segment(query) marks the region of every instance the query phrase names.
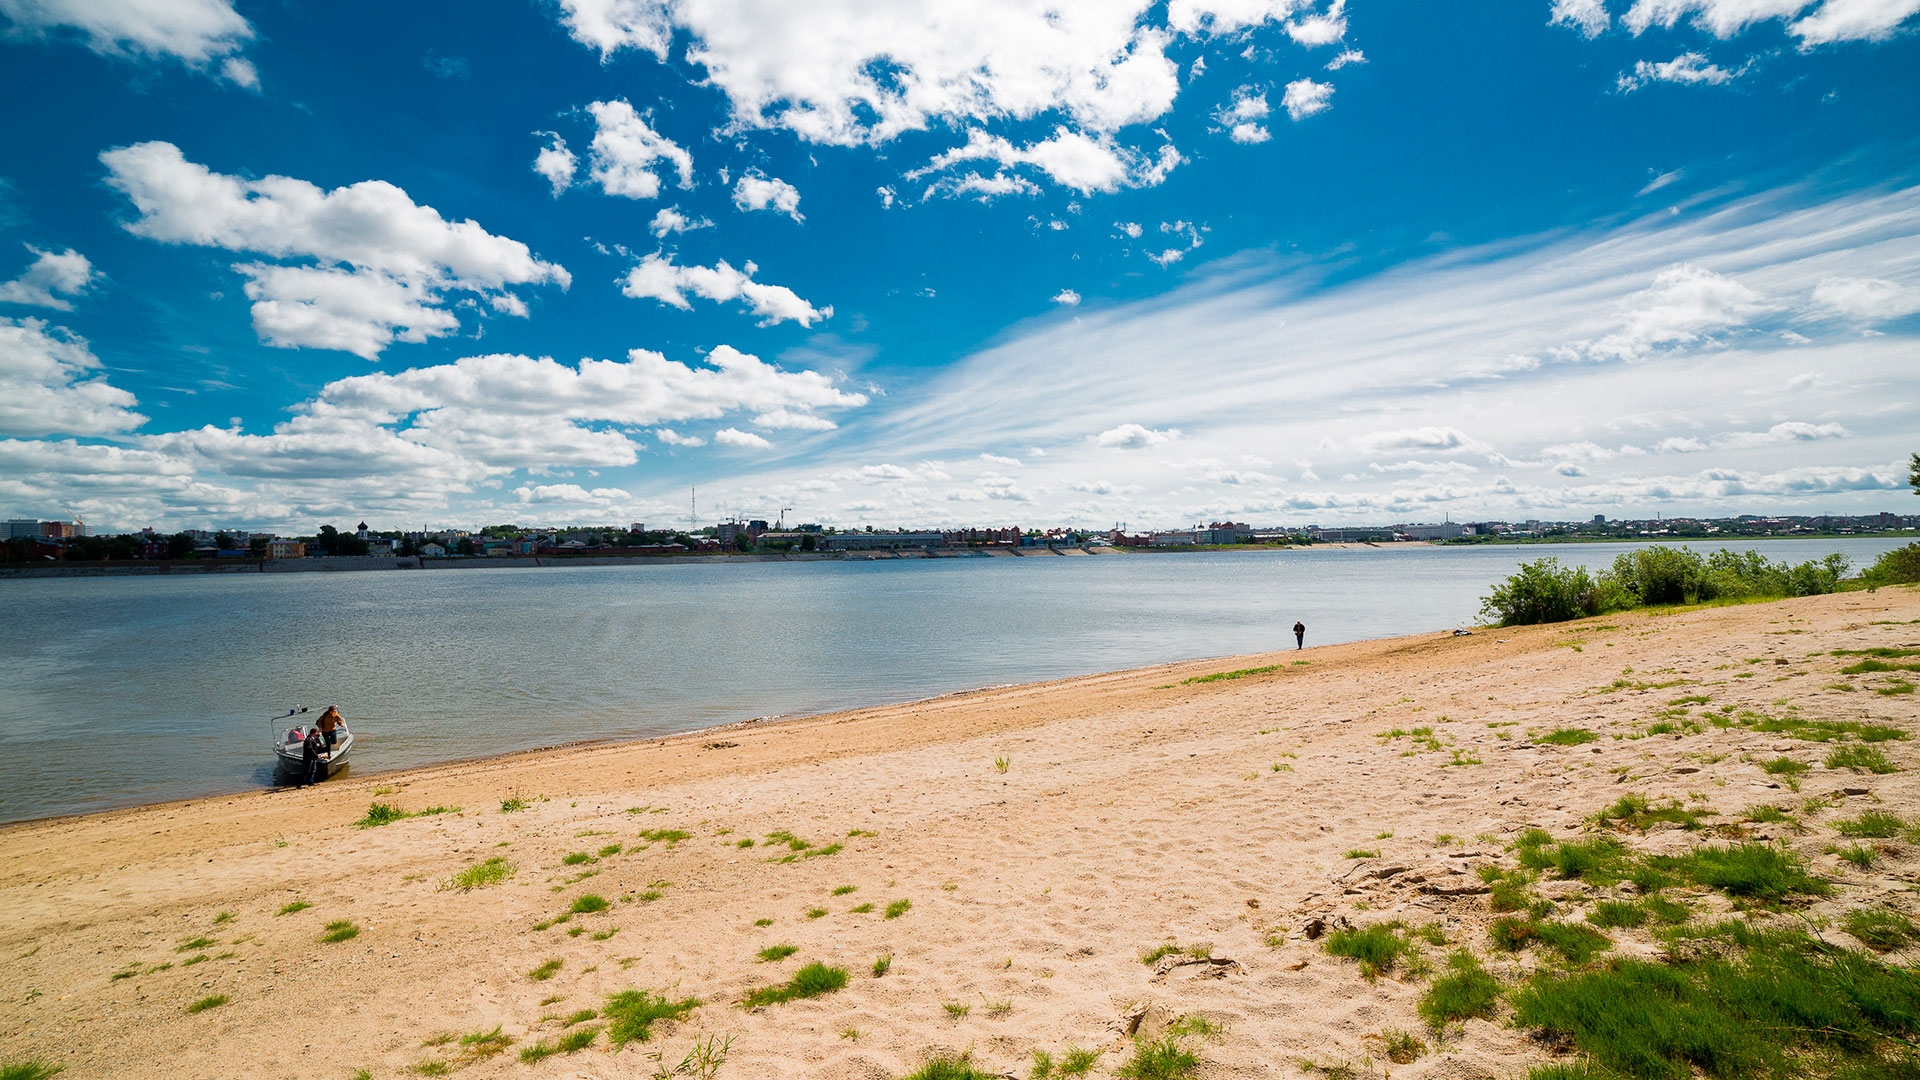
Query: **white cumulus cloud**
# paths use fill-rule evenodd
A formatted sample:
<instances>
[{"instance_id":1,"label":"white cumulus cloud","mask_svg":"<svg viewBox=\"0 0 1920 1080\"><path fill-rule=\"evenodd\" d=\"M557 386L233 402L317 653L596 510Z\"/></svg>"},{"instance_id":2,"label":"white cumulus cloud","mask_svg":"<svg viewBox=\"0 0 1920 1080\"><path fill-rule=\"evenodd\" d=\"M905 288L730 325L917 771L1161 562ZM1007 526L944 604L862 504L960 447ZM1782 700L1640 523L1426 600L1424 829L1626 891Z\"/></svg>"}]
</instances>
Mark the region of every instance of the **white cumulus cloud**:
<instances>
[{"instance_id":1,"label":"white cumulus cloud","mask_svg":"<svg viewBox=\"0 0 1920 1080\"><path fill-rule=\"evenodd\" d=\"M692 310L689 294L718 302L742 300L767 326L790 320L810 328L814 322L832 317L831 305L816 308L785 286L769 285L751 280L758 267L750 261L738 270L722 259L713 267L675 265L670 255L655 253L644 257L623 279L623 294L637 299L651 298L683 310Z\"/></svg>"},{"instance_id":2,"label":"white cumulus cloud","mask_svg":"<svg viewBox=\"0 0 1920 1080\"><path fill-rule=\"evenodd\" d=\"M1549 19L1550 25L1563 25L1575 29L1588 38L1596 37L1608 29L1612 20L1602 0L1553 0Z\"/></svg>"},{"instance_id":3,"label":"white cumulus cloud","mask_svg":"<svg viewBox=\"0 0 1920 1080\"><path fill-rule=\"evenodd\" d=\"M62 252L45 251L26 245L36 259L20 276L11 281L0 283L0 302L43 307L63 311L72 311L71 298L84 292L96 276L91 264L85 256L70 248Z\"/></svg>"},{"instance_id":4,"label":"white cumulus cloud","mask_svg":"<svg viewBox=\"0 0 1920 1080\"><path fill-rule=\"evenodd\" d=\"M1214 112L1213 116L1217 124L1228 133L1233 141L1245 144L1255 144L1267 141L1271 136L1263 121L1269 116L1270 108L1264 91L1257 91L1253 86L1242 86L1235 91L1231 101Z\"/></svg>"},{"instance_id":5,"label":"white cumulus cloud","mask_svg":"<svg viewBox=\"0 0 1920 1080\"><path fill-rule=\"evenodd\" d=\"M1900 318L1920 311L1920 288L1882 279L1834 277L1821 280L1812 292L1814 302L1838 314L1864 320L1882 320Z\"/></svg>"},{"instance_id":6,"label":"white cumulus cloud","mask_svg":"<svg viewBox=\"0 0 1920 1080\"><path fill-rule=\"evenodd\" d=\"M247 88L259 82L253 65L238 54L256 35L250 23L236 11L231 0L0 0L0 14L7 18L12 36L45 37L67 30L76 33L87 48L102 55L176 59L198 70L207 71L217 62L220 76Z\"/></svg>"},{"instance_id":7,"label":"white cumulus cloud","mask_svg":"<svg viewBox=\"0 0 1920 1080\"><path fill-rule=\"evenodd\" d=\"M568 148L564 139L555 132L539 132L552 140L548 146L540 150L532 166L533 171L547 179L556 198L571 186L578 166L577 156Z\"/></svg>"},{"instance_id":8,"label":"white cumulus cloud","mask_svg":"<svg viewBox=\"0 0 1920 1080\"><path fill-rule=\"evenodd\" d=\"M1331 84L1316 82L1310 78L1289 82L1284 89L1282 104L1291 119L1297 122L1330 108L1330 100L1335 88Z\"/></svg>"},{"instance_id":9,"label":"white cumulus cloud","mask_svg":"<svg viewBox=\"0 0 1920 1080\"><path fill-rule=\"evenodd\" d=\"M1732 38L1757 23L1776 20L1785 21L1787 30L1807 46L1850 40L1878 40L1889 36L1920 10L1920 0L1636 0L1620 21L1636 36L1655 26L1668 30L1683 21L1722 39Z\"/></svg>"},{"instance_id":10,"label":"white cumulus cloud","mask_svg":"<svg viewBox=\"0 0 1920 1080\"><path fill-rule=\"evenodd\" d=\"M771 210L789 215L795 222L803 222L804 218L799 211L800 193L792 184L775 177L769 177L757 169L750 169L738 179L733 192L733 204L742 212L765 210Z\"/></svg>"},{"instance_id":11,"label":"white cumulus cloud","mask_svg":"<svg viewBox=\"0 0 1920 1080\"><path fill-rule=\"evenodd\" d=\"M1156 430L1136 423L1126 423L1106 430L1093 437L1095 444L1099 447L1130 450L1150 448L1166 444L1180 437L1182 433L1177 429Z\"/></svg>"},{"instance_id":12,"label":"white cumulus cloud","mask_svg":"<svg viewBox=\"0 0 1920 1080\"><path fill-rule=\"evenodd\" d=\"M713 440L716 444L741 448L762 449L770 448L773 444L762 436L729 427L714 432Z\"/></svg>"},{"instance_id":13,"label":"white cumulus cloud","mask_svg":"<svg viewBox=\"0 0 1920 1080\"><path fill-rule=\"evenodd\" d=\"M1071 289L1063 289L1050 298L1053 303L1065 306L1078 306L1082 301L1082 295Z\"/></svg>"},{"instance_id":14,"label":"white cumulus cloud","mask_svg":"<svg viewBox=\"0 0 1920 1080\"><path fill-rule=\"evenodd\" d=\"M1631 72L1622 72L1616 79L1616 87L1622 93L1630 93L1657 81L1685 85L1724 85L1739 77L1747 69L1730 70L1714 64L1703 54L1689 51L1664 62L1638 61Z\"/></svg>"},{"instance_id":15,"label":"white cumulus cloud","mask_svg":"<svg viewBox=\"0 0 1920 1080\"><path fill-rule=\"evenodd\" d=\"M137 429L147 418L132 411L137 402L133 395L112 385L98 371L100 364L81 337L37 319L12 320L0 316L0 436L33 437L60 434L86 436L110 435Z\"/></svg>"},{"instance_id":16,"label":"white cumulus cloud","mask_svg":"<svg viewBox=\"0 0 1920 1080\"><path fill-rule=\"evenodd\" d=\"M256 329L270 345L340 348L372 360L393 340L417 341L453 332L459 321L443 307L447 291L465 291L485 297L496 310L524 314L524 302L511 292L512 285L571 284L565 268L535 258L524 243L489 233L473 220L449 222L436 209L414 203L402 188L372 179L326 191L304 180L276 175L246 181L189 161L169 142L147 142L102 153L109 184L127 196L141 215L124 226L132 233L158 242L190 244L283 259L313 259L310 264L284 265L250 262L234 266L245 277Z\"/></svg>"},{"instance_id":17,"label":"white cumulus cloud","mask_svg":"<svg viewBox=\"0 0 1920 1080\"><path fill-rule=\"evenodd\" d=\"M706 218L692 219L680 211L678 206L659 209L651 220L648 227L653 236L664 239L668 235L712 227L714 222Z\"/></svg>"},{"instance_id":18,"label":"white cumulus cloud","mask_svg":"<svg viewBox=\"0 0 1920 1080\"><path fill-rule=\"evenodd\" d=\"M1051 137L1019 148L1006 139L978 129L971 130L966 144L935 156L926 167L906 174L908 179L917 179L965 161L991 160L1004 167L1034 167L1058 184L1083 193L1116 191L1123 187L1149 187L1157 185L1183 160L1171 144L1163 145L1156 154L1123 147L1105 134L1092 136L1058 125Z\"/></svg>"},{"instance_id":19,"label":"white cumulus cloud","mask_svg":"<svg viewBox=\"0 0 1920 1080\"><path fill-rule=\"evenodd\" d=\"M591 144L590 177L608 194L637 199L657 199L661 186L660 170L669 166L677 172L680 188L692 188L692 154L655 130L626 100L591 102L586 108L598 126Z\"/></svg>"}]
</instances>

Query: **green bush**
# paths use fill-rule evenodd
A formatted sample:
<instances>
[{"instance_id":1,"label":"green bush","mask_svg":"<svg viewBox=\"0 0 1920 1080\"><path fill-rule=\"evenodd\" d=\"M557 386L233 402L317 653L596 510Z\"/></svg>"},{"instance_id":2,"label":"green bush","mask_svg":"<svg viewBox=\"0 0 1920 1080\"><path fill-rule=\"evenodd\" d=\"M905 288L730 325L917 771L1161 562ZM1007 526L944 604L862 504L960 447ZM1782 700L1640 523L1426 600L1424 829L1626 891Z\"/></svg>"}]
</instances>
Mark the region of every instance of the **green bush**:
<instances>
[{"instance_id":1,"label":"green bush","mask_svg":"<svg viewBox=\"0 0 1920 1080\"><path fill-rule=\"evenodd\" d=\"M1557 622L1601 614L1605 609L1598 583L1584 567L1562 567L1556 557L1547 557L1522 566L1483 599L1481 614L1504 626Z\"/></svg>"},{"instance_id":2,"label":"green bush","mask_svg":"<svg viewBox=\"0 0 1920 1080\"><path fill-rule=\"evenodd\" d=\"M1876 586L1920 582L1920 543L1913 543L1886 553L1861 575L1870 586Z\"/></svg>"},{"instance_id":3,"label":"green bush","mask_svg":"<svg viewBox=\"0 0 1920 1080\"><path fill-rule=\"evenodd\" d=\"M1704 556L1690 549L1652 545L1621 553L1610 567L1596 575L1581 567L1564 567L1552 556L1524 565L1483 599L1481 614L1504 626L1565 621L1640 606L1817 595L1836 591L1852 565L1848 559L1838 553L1797 565L1770 561L1755 551L1737 553L1723 548ZM1913 576L1903 580L1920 580L1920 544L1913 545Z\"/></svg>"},{"instance_id":4,"label":"green bush","mask_svg":"<svg viewBox=\"0 0 1920 1080\"><path fill-rule=\"evenodd\" d=\"M1472 1017L1491 1018L1499 996L1499 984L1470 951L1458 950L1447 961L1448 973L1434 980L1420 1001L1418 1008L1421 1015L1433 1029L1438 1030L1447 1022Z\"/></svg>"},{"instance_id":5,"label":"green bush","mask_svg":"<svg viewBox=\"0 0 1920 1080\"><path fill-rule=\"evenodd\" d=\"M675 1002L663 996L640 990L627 990L609 996L601 1014L609 1022L608 1035L616 1049L629 1041L647 1042L651 1036L651 1025L658 1020L677 1020L702 1004L696 997Z\"/></svg>"},{"instance_id":6,"label":"green bush","mask_svg":"<svg viewBox=\"0 0 1920 1080\"><path fill-rule=\"evenodd\" d=\"M1325 945L1326 953L1356 959L1364 976L1370 980L1393 968L1399 960L1413 952L1416 947L1401 932L1401 922L1374 923L1359 929L1338 928L1329 935Z\"/></svg>"}]
</instances>

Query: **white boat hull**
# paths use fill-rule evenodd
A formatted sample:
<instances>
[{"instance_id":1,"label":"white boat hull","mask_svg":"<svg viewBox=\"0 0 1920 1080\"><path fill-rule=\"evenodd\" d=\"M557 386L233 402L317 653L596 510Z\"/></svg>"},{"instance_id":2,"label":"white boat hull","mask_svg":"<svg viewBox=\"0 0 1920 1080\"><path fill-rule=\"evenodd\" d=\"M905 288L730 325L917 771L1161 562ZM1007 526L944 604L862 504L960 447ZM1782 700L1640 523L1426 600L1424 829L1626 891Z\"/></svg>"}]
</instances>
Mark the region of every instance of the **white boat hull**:
<instances>
[{"instance_id":1,"label":"white boat hull","mask_svg":"<svg viewBox=\"0 0 1920 1080\"><path fill-rule=\"evenodd\" d=\"M304 729L290 729L281 735L274 748L279 772L297 778L303 777L305 772L304 749ZM354 735L343 727L336 743L329 754L320 761L319 778L325 780L346 767L354 739Z\"/></svg>"}]
</instances>

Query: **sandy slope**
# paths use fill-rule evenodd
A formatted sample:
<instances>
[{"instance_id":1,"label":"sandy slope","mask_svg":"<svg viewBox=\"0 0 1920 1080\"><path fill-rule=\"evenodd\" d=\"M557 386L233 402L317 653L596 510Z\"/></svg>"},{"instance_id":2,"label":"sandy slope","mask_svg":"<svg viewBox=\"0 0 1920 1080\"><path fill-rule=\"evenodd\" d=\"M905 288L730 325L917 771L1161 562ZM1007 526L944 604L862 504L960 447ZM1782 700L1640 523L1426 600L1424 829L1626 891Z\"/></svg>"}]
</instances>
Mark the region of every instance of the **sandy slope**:
<instances>
[{"instance_id":1,"label":"sandy slope","mask_svg":"<svg viewBox=\"0 0 1920 1080\"><path fill-rule=\"evenodd\" d=\"M213 799L0 829L0 1063L36 1057L67 1063L69 1076L388 1077L436 1060L463 1076L649 1076L709 1034L733 1039L721 1077L897 1077L935 1053L971 1050L976 1065L1025 1076L1032 1048L1102 1047L1101 1076L1125 1060L1124 1026L1198 1012L1225 1027L1200 1049L1206 1076L1300 1076L1300 1060L1378 1066L1383 1031L1416 1030L1420 980L1367 982L1304 936L1312 921L1435 920L1510 977L1531 960L1489 954L1487 901L1473 872L1527 825L1563 832L1626 791L1691 799L1736 823L1743 808L1853 789L1799 831L1770 827L1842 886L1813 912L1875 902L1915 913L1916 852L1896 846L1872 873L1839 864L1822 823L1873 804L1911 815L1920 804L1920 739L1882 745L1907 771L1877 777L1819 766L1826 747L1736 728L1632 739L1676 696L1828 719L1874 718L1920 734L1920 695L1877 695L1893 675L1840 676L1830 649L1920 643L1920 593L1899 589L1664 616L1626 615L1562 627L1401 639L1128 672L644 743L559 751L330 783L314 790ZM517 1050L561 1031L557 1017L631 987L699 997L706 1004L647 1043L610 1054L604 1035L588 1050L523 1066ZM1505 1024L1473 1021L1395 1077L1517 1076L1548 1053ZM816 958L849 969L847 990L747 1012L732 1002ZM375 797L414 809L449 803L465 810L361 831L349 825ZM517 1042L506 1054L476 1061L426 1040L500 1027ZM1230 964L1147 967L1139 953L1161 942L1206 942ZM497 854L518 868L507 884L462 893L444 885L456 870ZM1798 794L1778 787L1749 758L1780 753L1814 764ZM532 930L586 891L610 898L611 911ZM1587 747L1534 746L1527 736L1566 724L1602 734ZM780 863L776 829L841 851ZM1278 671L1231 681L1181 685L1189 675L1278 662ZM1704 838L1680 831L1628 837L1645 850L1677 850ZM345 918L362 929L347 942L320 944L321 927ZM1441 750L1383 733L1431 725ZM799 947L790 959L761 964L755 951L778 942ZM562 866L563 855L625 845L590 865ZM1614 931L1619 950L1651 951L1646 934ZM647 843L639 832L684 829L686 841ZM231 1001L194 1016L184 1006L213 993ZM555 957L563 966L546 982L525 973ZM1590 896L1554 887L1576 916ZM892 971L875 979L873 958L891 953ZM913 906L893 920L881 910L901 898ZM532 806L503 815L511 794Z\"/></svg>"}]
</instances>

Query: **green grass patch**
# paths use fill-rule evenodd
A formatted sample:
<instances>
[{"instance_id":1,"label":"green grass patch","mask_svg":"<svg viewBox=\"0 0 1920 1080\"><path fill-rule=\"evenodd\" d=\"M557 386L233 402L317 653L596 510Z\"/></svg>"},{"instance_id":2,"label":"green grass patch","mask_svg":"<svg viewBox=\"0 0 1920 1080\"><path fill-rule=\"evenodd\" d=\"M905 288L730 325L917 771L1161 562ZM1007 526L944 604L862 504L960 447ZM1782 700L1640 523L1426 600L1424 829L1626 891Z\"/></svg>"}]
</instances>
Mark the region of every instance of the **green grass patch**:
<instances>
[{"instance_id":1,"label":"green grass patch","mask_svg":"<svg viewBox=\"0 0 1920 1080\"><path fill-rule=\"evenodd\" d=\"M798 951L798 947L791 944L782 943L766 947L758 951L757 956L760 962L773 962L781 960L792 955Z\"/></svg>"},{"instance_id":2,"label":"green grass patch","mask_svg":"<svg viewBox=\"0 0 1920 1080\"><path fill-rule=\"evenodd\" d=\"M307 909L313 906L312 904L301 900L296 900L283 905L276 914L282 916L299 912Z\"/></svg>"},{"instance_id":3,"label":"green grass patch","mask_svg":"<svg viewBox=\"0 0 1920 1080\"><path fill-rule=\"evenodd\" d=\"M550 979L560 971L564 964L564 960L560 958L553 958L542 963L527 973L528 977L536 981L546 981Z\"/></svg>"},{"instance_id":4,"label":"green grass patch","mask_svg":"<svg viewBox=\"0 0 1920 1080\"><path fill-rule=\"evenodd\" d=\"M323 943L337 943L349 940L357 936L360 932L360 928L349 920L337 920L326 924L319 941Z\"/></svg>"},{"instance_id":5,"label":"green grass patch","mask_svg":"<svg viewBox=\"0 0 1920 1080\"><path fill-rule=\"evenodd\" d=\"M1915 1066L1911 1047L1920 1019L1920 979L1910 970L1886 967L1862 953L1828 949L1797 933L1741 934L1746 944L1730 956L1713 956L1672 964L1624 959L1594 970L1568 974L1539 973L1510 996L1518 1023L1548 1040L1577 1048L1592 1064L1591 1076L1686 1080L1702 1075L1715 1078L1907 1076Z\"/></svg>"},{"instance_id":6,"label":"green grass patch","mask_svg":"<svg viewBox=\"0 0 1920 1080\"><path fill-rule=\"evenodd\" d=\"M1387 972L1417 952L1417 948L1404 931L1404 924L1398 920L1367 925L1361 928L1340 928L1328 935L1324 948L1328 954L1356 959L1363 976L1370 981Z\"/></svg>"},{"instance_id":7,"label":"green grass patch","mask_svg":"<svg viewBox=\"0 0 1920 1080\"><path fill-rule=\"evenodd\" d=\"M641 838L651 842L663 843L671 847L677 843L691 838L691 833L678 829L656 829L654 830L644 830L639 834Z\"/></svg>"},{"instance_id":8,"label":"green grass patch","mask_svg":"<svg viewBox=\"0 0 1920 1080\"><path fill-rule=\"evenodd\" d=\"M850 894L857 891L857 886L851 885L843 885L835 888L831 891L831 895L836 896L840 896Z\"/></svg>"},{"instance_id":9,"label":"green grass patch","mask_svg":"<svg viewBox=\"0 0 1920 1080\"><path fill-rule=\"evenodd\" d=\"M1344 853L1344 857L1350 859L1359 859L1374 858L1378 856L1379 851L1360 848L1354 848L1348 850Z\"/></svg>"},{"instance_id":10,"label":"green grass patch","mask_svg":"<svg viewBox=\"0 0 1920 1080\"><path fill-rule=\"evenodd\" d=\"M1881 811L1867 811L1854 818L1834 822L1834 826L1841 835L1852 838L1865 838L1882 839L1898 836L1907 829L1905 821L1899 816Z\"/></svg>"},{"instance_id":11,"label":"green grass patch","mask_svg":"<svg viewBox=\"0 0 1920 1080\"><path fill-rule=\"evenodd\" d=\"M1764 843L1751 842L1727 846L1707 845L1683 856L1657 857L1647 860L1656 870L1672 873L1687 881L1717 889L1733 897L1778 903L1793 895L1827 895L1831 890L1827 884L1809 875L1797 857L1785 849Z\"/></svg>"},{"instance_id":12,"label":"green grass patch","mask_svg":"<svg viewBox=\"0 0 1920 1080\"><path fill-rule=\"evenodd\" d=\"M1463 1020L1470 1017L1491 1018L1500 995L1498 982L1480 963L1472 953L1464 949L1455 951L1448 959L1446 973L1433 980L1422 997L1418 1007L1419 1012L1433 1030L1440 1030L1447 1022Z\"/></svg>"},{"instance_id":13,"label":"green grass patch","mask_svg":"<svg viewBox=\"0 0 1920 1080\"><path fill-rule=\"evenodd\" d=\"M504 882L516 872L514 867L505 857L495 856L466 868L453 876L449 882L450 887L462 891L492 886Z\"/></svg>"},{"instance_id":14,"label":"green grass patch","mask_svg":"<svg viewBox=\"0 0 1920 1080\"><path fill-rule=\"evenodd\" d=\"M616 1049L631 1041L646 1042L652 1037L651 1025L657 1021L677 1021L702 1003L696 998L689 997L678 1001L643 990L625 990L609 996L600 1014L608 1021L608 1037Z\"/></svg>"},{"instance_id":15,"label":"green grass patch","mask_svg":"<svg viewBox=\"0 0 1920 1080\"><path fill-rule=\"evenodd\" d=\"M1887 910L1854 909L1849 911L1841 923L1846 932L1875 951L1884 952L1899 948L1919 938L1920 932L1911 920L1899 913Z\"/></svg>"},{"instance_id":16,"label":"green grass patch","mask_svg":"<svg viewBox=\"0 0 1920 1080\"><path fill-rule=\"evenodd\" d=\"M982 1071L973 1067L968 1054L962 1054L957 1057L942 1055L930 1059L919 1068L906 1076L902 1080L1001 1080L1000 1074Z\"/></svg>"},{"instance_id":17,"label":"green grass patch","mask_svg":"<svg viewBox=\"0 0 1920 1080\"><path fill-rule=\"evenodd\" d=\"M607 858L615 856L621 853L623 845L617 843L604 846L598 850L597 855L600 858Z\"/></svg>"},{"instance_id":18,"label":"green grass patch","mask_svg":"<svg viewBox=\"0 0 1920 1080\"><path fill-rule=\"evenodd\" d=\"M1655 823L1675 822L1690 831L1700 828L1703 817L1711 815L1711 811L1690 810L1677 797L1657 804L1643 795L1629 794L1623 796L1610 806L1597 813L1593 820L1603 825L1615 822L1643 831Z\"/></svg>"},{"instance_id":19,"label":"green grass patch","mask_svg":"<svg viewBox=\"0 0 1920 1080\"><path fill-rule=\"evenodd\" d=\"M1889 774L1900 770L1875 746L1849 744L1834 748L1825 758L1825 765L1831 769L1845 768L1858 772L1867 772L1877 774Z\"/></svg>"},{"instance_id":20,"label":"green grass patch","mask_svg":"<svg viewBox=\"0 0 1920 1080\"><path fill-rule=\"evenodd\" d=\"M883 977L889 973L894 958L890 953L881 955L876 957L871 967L873 977L878 978Z\"/></svg>"},{"instance_id":21,"label":"green grass patch","mask_svg":"<svg viewBox=\"0 0 1920 1080\"><path fill-rule=\"evenodd\" d=\"M910 899L898 899L887 904L884 913L884 918L888 920L899 918L912 908L912 903Z\"/></svg>"},{"instance_id":22,"label":"green grass patch","mask_svg":"<svg viewBox=\"0 0 1920 1080\"><path fill-rule=\"evenodd\" d=\"M597 862L596 858L588 852L581 851L568 853L561 860L562 865L570 866L585 865Z\"/></svg>"},{"instance_id":23,"label":"green grass patch","mask_svg":"<svg viewBox=\"0 0 1920 1080\"><path fill-rule=\"evenodd\" d=\"M1141 953L1140 960L1144 965L1151 966L1168 955L1185 955L1197 959L1205 959L1212 955L1212 945L1208 943L1195 943L1183 946L1175 942L1165 942Z\"/></svg>"},{"instance_id":24,"label":"green grass patch","mask_svg":"<svg viewBox=\"0 0 1920 1080\"><path fill-rule=\"evenodd\" d=\"M1636 928L1645 924L1648 918L1648 911L1639 903L1618 901L1599 901L1587 915L1587 920L1595 926L1610 928Z\"/></svg>"},{"instance_id":25,"label":"green grass patch","mask_svg":"<svg viewBox=\"0 0 1920 1080\"><path fill-rule=\"evenodd\" d=\"M216 1008L228 1003L230 999L228 995L220 994L203 997L196 1000L187 1006L185 1011L189 1014L196 1014Z\"/></svg>"},{"instance_id":26,"label":"green grass patch","mask_svg":"<svg viewBox=\"0 0 1920 1080\"><path fill-rule=\"evenodd\" d=\"M1533 740L1538 744L1570 747L1595 742L1599 737L1588 729L1563 727Z\"/></svg>"},{"instance_id":27,"label":"green grass patch","mask_svg":"<svg viewBox=\"0 0 1920 1080\"><path fill-rule=\"evenodd\" d=\"M65 1065L35 1060L0 1065L0 1080L46 1080L64 1071Z\"/></svg>"},{"instance_id":28,"label":"green grass patch","mask_svg":"<svg viewBox=\"0 0 1920 1080\"><path fill-rule=\"evenodd\" d=\"M366 816L354 822L357 827L364 828L378 827L409 818L429 816L458 812L461 807L453 806L436 806L416 811L407 811L391 804L375 802L370 804Z\"/></svg>"},{"instance_id":29,"label":"green grass patch","mask_svg":"<svg viewBox=\"0 0 1920 1080\"><path fill-rule=\"evenodd\" d=\"M1913 694L1920 688L1920 684L1907 680L1899 679L1874 688L1875 693L1884 696L1895 696Z\"/></svg>"},{"instance_id":30,"label":"green grass patch","mask_svg":"<svg viewBox=\"0 0 1920 1080\"><path fill-rule=\"evenodd\" d=\"M205 949L217 943L216 939L203 936L198 936L193 938L184 940L175 947L174 951L178 953Z\"/></svg>"},{"instance_id":31,"label":"green grass patch","mask_svg":"<svg viewBox=\"0 0 1920 1080\"><path fill-rule=\"evenodd\" d=\"M1095 1067L1102 1051L1069 1046L1057 1060L1048 1052L1037 1048L1032 1051L1033 1065L1028 1075L1028 1080L1054 1080L1058 1078L1085 1076Z\"/></svg>"},{"instance_id":32,"label":"green grass patch","mask_svg":"<svg viewBox=\"0 0 1920 1080\"><path fill-rule=\"evenodd\" d=\"M1284 665L1276 664L1261 667L1233 670L1186 678L1180 681L1182 685L1188 685L1241 679L1252 676L1270 673L1281 669Z\"/></svg>"},{"instance_id":33,"label":"green grass patch","mask_svg":"<svg viewBox=\"0 0 1920 1080\"><path fill-rule=\"evenodd\" d=\"M1762 770L1769 775L1796 777L1809 771L1811 766L1803 762L1782 756L1761 763Z\"/></svg>"},{"instance_id":34,"label":"green grass patch","mask_svg":"<svg viewBox=\"0 0 1920 1080\"><path fill-rule=\"evenodd\" d=\"M756 989L747 995L743 1002L748 1008L819 996L843 989L848 981L845 969L827 966L816 961L801 967L787 983Z\"/></svg>"},{"instance_id":35,"label":"green grass patch","mask_svg":"<svg viewBox=\"0 0 1920 1080\"><path fill-rule=\"evenodd\" d=\"M530 803L519 797L511 797L500 801L500 812L504 814L517 812L526 809Z\"/></svg>"},{"instance_id":36,"label":"green grass patch","mask_svg":"<svg viewBox=\"0 0 1920 1080\"><path fill-rule=\"evenodd\" d=\"M1896 672L1920 672L1920 663L1889 663L1882 659L1869 658L1847 666L1841 669L1842 674L1853 675L1871 673Z\"/></svg>"},{"instance_id":37,"label":"green grass patch","mask_svg":"<svg viewBox=\"0 0 1920 1080\"><path fill-rule=\"evenodd\" d=\"M1789 812L1781 807L1765 804L1760 804L1748 808L1745 814L1745 821L1752 823L1784 823L1791 820Z\"/></svg>"},{"instance_id":38,"label":"green grass patch","mask_svg":"<svg viewBox=\"0 0 1920 1080\"><path fill-rule=\"evenodd\" d=\"M605 911L609 906L609 901L597 894L590 893L575 897L568 911L572 914L589 914Z\"/></svg>"}]
</instances>

